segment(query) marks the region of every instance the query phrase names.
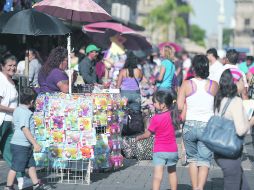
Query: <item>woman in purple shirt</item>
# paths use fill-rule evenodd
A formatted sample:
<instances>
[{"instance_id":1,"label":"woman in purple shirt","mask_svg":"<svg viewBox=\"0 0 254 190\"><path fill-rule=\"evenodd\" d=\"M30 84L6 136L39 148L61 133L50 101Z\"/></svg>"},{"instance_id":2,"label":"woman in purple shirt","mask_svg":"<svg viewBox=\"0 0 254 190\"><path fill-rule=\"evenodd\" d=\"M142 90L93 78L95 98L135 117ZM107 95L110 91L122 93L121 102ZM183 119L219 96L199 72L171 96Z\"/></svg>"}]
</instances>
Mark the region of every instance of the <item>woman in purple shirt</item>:
<instances>
[{"instance_id":1,"label":"woman in purple shirt","mask_svg":"<svg viewBox=\"0 0 254 190\"><path fill-rule=\"evenodd\" d=\"M65 71L67 69L68 63L67 57L68 53L66 48L61 47L56 47L56 48L52 50L47 60L43 66L42 67L39 73L38 80L40 87L37 92L62 92L67 93L68 91L69 86L68 81L68 77Z\"/></svg>"},{"instance_id":2,"label":"woman in purple shirt","mask_svg":"<svg viewBox=\"0 0 254 190\"><path fill-rule=\"evenodd\" d=\"M128 102L127 107L135 111L140 111L141 109L141 100L139 84L142 78L142 74L141 70L137 68L137 57L131 52L127 54L127 59L126 59L124 67L120 71L117 82L117 88L121 88L121 96L124 97L128 98Z\"/></svg>"}]
</instances>

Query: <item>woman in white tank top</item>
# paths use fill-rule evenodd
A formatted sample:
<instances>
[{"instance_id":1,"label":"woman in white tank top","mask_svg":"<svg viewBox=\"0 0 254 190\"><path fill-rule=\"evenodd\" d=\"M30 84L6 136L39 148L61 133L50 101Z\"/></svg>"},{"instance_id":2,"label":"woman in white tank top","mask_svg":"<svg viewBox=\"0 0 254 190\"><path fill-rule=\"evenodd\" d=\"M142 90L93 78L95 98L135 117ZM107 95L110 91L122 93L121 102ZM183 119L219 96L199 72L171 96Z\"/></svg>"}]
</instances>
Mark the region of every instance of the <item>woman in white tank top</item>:
<instances>
[{"instance_id":1,"label":"woman in white tank top","mask_svg":"<svg viewBox=\"0 0 254 190\"><path fill-rule=\"evenodd\" d=\"M211 161L212 157L212 152L199 140L208 121L213 114L214 97L216 94L218 89L218 85L215 81L209 80L207 78L209 74L209 61L205 55L196 55L193 60L192 64L195 72L194 78L184 81L179 91L178 98L177 102L179 110L183 110L186 105L184 116L186 113L185 123L183 129L183 139L186 151L187 156L187 160L189 164L190 176L192 184L192 188L195 190L203 190L204 186L206 182Z\"/></svg>"}]
</instances>

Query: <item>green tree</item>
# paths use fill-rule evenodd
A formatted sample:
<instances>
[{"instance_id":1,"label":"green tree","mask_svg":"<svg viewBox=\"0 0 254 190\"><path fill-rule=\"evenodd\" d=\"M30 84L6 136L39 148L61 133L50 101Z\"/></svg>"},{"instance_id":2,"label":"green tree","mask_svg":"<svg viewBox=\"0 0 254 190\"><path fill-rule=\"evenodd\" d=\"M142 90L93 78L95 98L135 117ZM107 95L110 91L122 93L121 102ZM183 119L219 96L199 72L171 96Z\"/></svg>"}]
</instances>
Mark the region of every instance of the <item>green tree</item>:
<instances>
[{"instance_id":1,"label":"green tree","mask_svg":"<svg viewBox=\"0 0 254 190\"><path fill-rule=\"evenodd\" d=\"M190 26L190 39L198 44L202 46L205 46L205 41L204 43L205 35L206 35L205 30L202 29L197 25L194 24Z\"/></svg>"},{"instance_id":2,"label":"green tree","mask_svg":"<svg viewBox=\"0 0 254 190\"><path fill-rule=\"evenodd\" d=\"M230 46L231 37L233 36L233 29L232 29L227 28L223 29L223 45L228 46Z\"/></svg>"},{"instance_id":3,"label":"green tree","mask_svg":"<svg viewBox=\"0 0 254 190\"><path fill-rule=\"evenodd\" d=\"M161 29L166 37L165 41L166 40L168 40L170 27L168 26L172 25L175 27L175 31L177 31L177 37L183 37L187 36L187 24L184 19L181 15L186 14L193 12L191 7L190 6L186 4L182 5L178 5L175 0L165 0L164 4L160 5L153 9L151 11L147 18L143 21L145 26L150 26L151 32L154 32L155 29Z\"/></svg>"}]
</instances>

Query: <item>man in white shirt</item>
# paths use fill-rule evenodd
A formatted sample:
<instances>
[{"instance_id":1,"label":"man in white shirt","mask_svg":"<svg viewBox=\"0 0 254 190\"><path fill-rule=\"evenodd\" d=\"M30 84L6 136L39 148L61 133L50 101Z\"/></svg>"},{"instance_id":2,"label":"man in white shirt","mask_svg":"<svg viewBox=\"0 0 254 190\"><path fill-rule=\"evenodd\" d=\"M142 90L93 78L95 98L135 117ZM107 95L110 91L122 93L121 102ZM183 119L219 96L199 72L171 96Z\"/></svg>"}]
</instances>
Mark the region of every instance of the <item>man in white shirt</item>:
<instances>
[{"instance_id":1,"label":"man in white shirt","mask_svg":"<svg viewBox=\"0 0 254 190\"><path fill-rule=\"evenodd\" d=\"M224 69L223 71L227 69L230 69L232 74L235 81L237 81L236 83L238 90L239 93L244 100L248 99L248 83L246 77L246 75L240 70L236 64L237 64L238 58L238 53L235 49L231 49L227 51L226 56L226 64L224 65Z\"/></svg>"},{"instance_id":2,"label":"man in white shirt","mask_svg":"<svg viewBox=\"0 0 254 190\"><path fill-rule=\"evenodd\" d=\"M183 80L185 80L188 72L191 66L191 58L190 60L188 52L184 51L182 54L183 66L183 72L182 70L183 74Z\"/></svg>"},{"instance_id":3,"label":"man in white shirt","mask_svg":"<svg viewBox=\"0 0 254 190\"><path fill-rule=\"evenodd\" d=\"M221 64L218 60L219 56L218 57L217 50L214 48L210 48L212 49L207 50L207 57L209 61L209 74L208 79L216 81L219 85L219 81L222 73L224 71L222 63Z\"/></svg>"}]
</instances>

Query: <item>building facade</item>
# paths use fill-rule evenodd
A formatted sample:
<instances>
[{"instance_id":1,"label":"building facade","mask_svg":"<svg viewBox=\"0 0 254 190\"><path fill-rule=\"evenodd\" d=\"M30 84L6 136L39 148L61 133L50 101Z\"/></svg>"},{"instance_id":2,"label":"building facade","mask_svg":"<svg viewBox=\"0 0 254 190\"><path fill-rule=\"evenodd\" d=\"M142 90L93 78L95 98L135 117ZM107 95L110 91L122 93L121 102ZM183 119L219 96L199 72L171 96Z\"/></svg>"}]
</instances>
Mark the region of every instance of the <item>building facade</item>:
<instances>
[{"instance_id":1,"label":"building facade","mask_svg":"<svg viewBox=\"0 0 254 190\"><path fill-rule=\"evenodd\" d=\"M254 54L254 13L253 15L254 9L254 0L235 0L235 26L233 38L233 45L235 48L248 49L250 54Z\"/></svg>"}]
</instances>

